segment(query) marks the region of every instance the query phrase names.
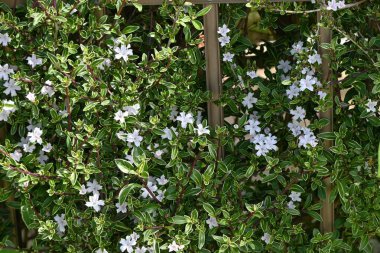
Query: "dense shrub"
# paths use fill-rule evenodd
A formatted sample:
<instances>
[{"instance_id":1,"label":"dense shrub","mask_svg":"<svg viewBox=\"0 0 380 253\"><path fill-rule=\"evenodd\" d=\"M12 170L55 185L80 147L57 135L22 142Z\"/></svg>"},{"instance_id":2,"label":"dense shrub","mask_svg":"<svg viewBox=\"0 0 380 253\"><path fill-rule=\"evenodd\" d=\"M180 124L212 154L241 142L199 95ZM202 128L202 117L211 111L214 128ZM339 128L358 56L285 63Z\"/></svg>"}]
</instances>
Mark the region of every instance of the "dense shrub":
<instances>
[{"instance_id":1,"label":"dense shrub","mask_svg":"<svg viewBox=\"0 0 380 253\"><path fill-rule=\"evenodd\" d=\"M287 4L250 3L247 7L240 5L222 6L219 29L223 75L223 97L217 103L223 106L227 120L225 126L213 128L207 126L207 104L212 98L205 89L204 58L201 17L210 9L178 2L157 7L143 7L136 3L124 7L124 2L52 1L27 1L27 6L12 10L3 5L0 20L0 81L3 87L0 119L7 131L5 142L0 148L2 172L11 186L3 194L13 191L26 227L37 232L32 248L36 251L57 252L314 252L372 251L369 240L379 235L380 202L375 168L379 134L380 58L377 53L380 47L379 28L379 4L374 1L359 4L331 1L327 3ZM321 202L327 196L324 181L329 176L334 184L330 198L336 202L335 232L323 234L319 231ZM319 55L318 33L322 26L334 31L332 43L320 45L330 53ZM327 81L322 78L321 66L323 58L331 62L331 74ZM298 13L311 8L321 8L322 18L317 24L316 12L290 16L286 12ZM333 123L319 114L333 107L334 111ZM334 132L320 132L328 124L334 124ZM327 150L322 143L327 140L335 144ZM2 245L13 247L5 236ZM334 88L334 97L327 93L332 84ZM346 8L349 3L360 7Z\"/></svg>"}]
</instances>

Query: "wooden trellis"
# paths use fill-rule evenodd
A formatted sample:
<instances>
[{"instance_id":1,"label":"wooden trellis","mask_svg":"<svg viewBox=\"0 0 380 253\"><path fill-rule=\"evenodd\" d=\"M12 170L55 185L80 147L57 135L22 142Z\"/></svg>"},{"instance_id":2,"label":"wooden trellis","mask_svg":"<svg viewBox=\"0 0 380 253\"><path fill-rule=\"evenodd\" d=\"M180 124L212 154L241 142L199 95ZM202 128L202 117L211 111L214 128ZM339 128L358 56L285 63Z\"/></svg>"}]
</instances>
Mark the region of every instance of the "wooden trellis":
<instances>
[{"instance_id":1,"label":"wooden trellis","mask_svg":"<svg viewBox=\"0 0 380 253\"><path fill-rule=\"evenodd\" d=\"M207 89L212 93L212 101L209 102L208 107L208 122L211 127L222 126L224 122L223 112L223 108L211 102L218 99L222 94L222 77L220 51L217 32L219 15L218 5L221 4L247 3L249 1L239 0L190 0L194 4L200 4L212 7L209 13L204 18L205 49L206 65L206 71ZM325 233L333 231L334 225L334 204L329 202L329 198L331 190L331 180L328 178L324 180L327 188L326 199L322 201L322 206L321 215L323 220L321 223L321 230ZM331 43L331 31L324 28L320 28L319 33L319 43ZM328 60L323 56L322 65L323 81L328 82L330 70ZM328 118L331 123L322 130L328 132L332 131L333 117L333 109L320 114L321 118ZM139 3L146 5L158 5L162 4L162 0L139 0ZM23 0L0 0L0 2L3 2L14 8L17 4L22 4ZM272 2L307 2L311 0L269 0ZM328 52L320 47L320 53L322 56ZM327 149L333 144L330 142L325 142L324 144ZM330 94L333 95L333 87L331 86L329 90ZM221 153L219 157L223 157L222 150L219 150ZM318 19L321 17L318 14Z\"/></svg>"}]
</instances>

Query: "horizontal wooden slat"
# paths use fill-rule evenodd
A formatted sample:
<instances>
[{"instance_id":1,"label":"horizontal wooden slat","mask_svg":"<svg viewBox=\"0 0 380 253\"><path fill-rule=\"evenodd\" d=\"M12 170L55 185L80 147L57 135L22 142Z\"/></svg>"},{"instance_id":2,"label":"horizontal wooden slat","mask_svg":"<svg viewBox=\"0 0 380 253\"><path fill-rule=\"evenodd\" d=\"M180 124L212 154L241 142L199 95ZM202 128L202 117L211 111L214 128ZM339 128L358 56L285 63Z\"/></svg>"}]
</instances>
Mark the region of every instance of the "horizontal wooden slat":
<instances>
[{"instance_id":1,"label":"horizontal wooden slat","mask_svg":"<svg viewBox=\"0 0 380 253\"><path fill-rule=\"evenodd\" d=\"M248 0L190 0L192 1L187 1L195 4L232 4L243 3L247 3L250 1ZM161 0L139 0L138 2L142 4L143 5L161 5L163 1ZM270 0L270 2L274 3L287 2L310 2L310 0Z\"/></svg>"}]
</instances>

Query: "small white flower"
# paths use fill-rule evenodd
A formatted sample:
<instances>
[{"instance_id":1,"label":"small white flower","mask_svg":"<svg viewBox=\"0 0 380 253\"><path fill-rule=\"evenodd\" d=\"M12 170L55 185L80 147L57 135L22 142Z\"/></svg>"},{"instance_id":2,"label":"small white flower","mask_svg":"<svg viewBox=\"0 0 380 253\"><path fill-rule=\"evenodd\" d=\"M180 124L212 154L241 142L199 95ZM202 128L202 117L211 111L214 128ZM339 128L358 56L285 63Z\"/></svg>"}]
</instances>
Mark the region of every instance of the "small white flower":
<instances>
[{"instance_id":1,"label":"small white flower","mask_svg":"<svg viewBox=\"0 0 380 253\"><path fill-rule=\"evenodd\" d=\"M20 150L16 150L12 153L10 153L10 157L17 162L19 162L22 157L22 152Z\"/></svg>"},{"instance_id":2,"label":"small white flower","mask_svg":"<svg viewBox=\"0 0 380 253\"><path fill-rule=\"evenodd\" d=\"M285 74L289 72L292 68L290 64L290 61L288 61L280 60L278 65L277 67L278 69L283 71Z\"/></svg>"},{"instance_id":3,"label":"small white flower","mask_svg":"<svg viewBox=\"0 0 380 253\"><path fill-rule=\"evenodd\" d=\"M127 136L126 141L129 143L133 144L138 147L140 146L143 139L143 137L139 135L140 130L134 129L133 133L128 133Z\"/></svg>"},{"instance_id":4,"label":"small white flower","mask_svg":"<svg viewBox=\"0 0 380 253\"><path fill-rule=\"evenodd\" d=\"M36 98L34 93L29 92L26 96L26 98L30 101L34 103Z\"/></svg>"},{"instance_id":5,"label":"small white flower","mask_svg":"<svg viewBox=\"0 0 380 253\"><path fill-rule=\"evenodd\" d=\"M151 181L148 181L147 184L147 188L149 188L149 189L152 193L156 192L158 188L157 187L155 183ZM151 198L152 198L154 197L150 195L149 191L145 188L141 188L142 191L141 196L141 197L146 198L149 196Z\"/></svg>"},{"instance_id":6,"label":"small white flower","mask_svg":"<svg viewBox=\"0 0 380 253\"><path fill-rule=\"evenodd\" d=\"M96 179L95 179L91 182L87 182L87 190L86 188L87 193L93 192L92 193L95 195L99 195L99 189L100 191L103 187L99 184L98 183Z\"/></svg>"},{"instance_id":7,"label":"small white flower","mask_svg":"<svg viewBox=\"0 0 380 253\"><path fill-rule=\"evenodd\" d=\"M123 237L120 241L121 246L120 247L121 252L125 252L127 250L128 253L132 253L134 249L133 248L137 243L137 241L139 237L134 231L133 234L130 235L125 237L125 240Z\"/></svg>"},{"instance_id":8,"label":"small white flower","mask_svg":"<svg viewBox=\"0 0 380 253\"><path fill-rule=\"evenodd\" d=\"M29 141L32 143L37 143L42 144L42 140L41 135L42 137L43 131L38 127L37 127L33 129L33 131L28 133L28 137L30 137Z\"/></svg>"},{"instance_id":9,"label":"small white flower","mask_svg":"<svg viewBox=\"0 0 380 253\"><path fill-rule=\"evenodd\" d=\"M39 155L38 160L40 164L45 165L47 160L48 160L48 156L46 156L42 150L39 152Z\"/></svg>"},{"instance_id":10,"label":"small white flower","mask_svg":"<svg viewBox=\"0 0 380 253\"><path fill-rule=\"evenodd\" d=\"M2 34L1 32L0 34L0 44L2 44L2 46L7 46L10 41L11 43L11 38L10 38L8 33Z\"/></svg>"},{"instance_id":11,"label":"small white flower","mask_svg":"<svg viewBox=\"0 0 380 253\"><path fill-rule=\"evenodd\" d=\"M319 96L322 101L327 95L327 93L322 91L318 91L318 93L317 93Z\"/></svg>"},{"instance_id":12,"label":"small white flower","mask_svg":"<svg viewBox=\"0 0 380 253\"><path fill-rule=\"evenodd\" d=\"M123 111L119 110L115 113L114 119L119 122L122 123L126 122L125 121L125 115Z\"/></svg>"},{"instance_id":13,"label":"small white flower","mask_svg":"<svg viewBox=\"0 0 380 253\"><path fill-rule=\"evenodd\" d=\"M186 128L188 124L193 124L194 120L193 114L191 113L189 113L181 112L179 117L178 115L176 119L181 122L181 126L182 128Z\"/></svg>"},{"instance_id":14,"label":"small white flower","mask_svg":"<svg viewBox=\"0 0 380 253\"><path fill-rule=\"evenodd\" d=\"M84 204L88 207L92 207L97 212L99 212L101 208L101 206L104 206L105 204L103 200L99 200L99 194L94 194L94 195L89 197L89 201Z\"/></svg>"},{"instance_id":15,"label":"small white flower","mask_svg":"<svg viewBox=\"0 0 380 253\"><path fill-rule=\"evenodd\" d=\"M177 106L173 106L172 108L171 106L171 112L169 118L170 120L175 121L176 121L176 118L178 114L178 109L177 111L178 107Z\"/></svg>"},{"instance_id":16,"label":"small white flower","mask_svg":"<svg viewBox=\"0 0 380 253\"><path fill-rule=\"evenodd\" d=\"M87 192L86 186L85 185L81 185L81 188L79 192L80 195L85 195Z\"/></svg>"},{"instance_id":17,"label":"small white flower","mask_svg":"<svg viewBox=\"0 0 380 253\"><path fill-rule=\"evenodd\" d=\"M34 68L38 65L41 65L42 64L42 60L41 58L37 58L35 54L32 54L32 56L27 57L28 64L33 68Z\"/></svg>"},{"instance_id":18,"label":"small white flower","mask_svg":"<svg viewBox=\"0 0 380 253\"><path fill-rule=\"evenodd\" d=\"M249 92L245 98L243 100L242 104L249 109L253 107L253 104L256 104L258 100L258 99L253 96L253 93Z\"/></svg>"},{"instance_id":19,"label":"small white flower","mask_svg":"<svg viewBox=\"0 0 380 253\"><path fill-rule=\"evenodd\" d=\"M332 1L328 1L327 11L328 10L337 11L337 10L345 7L345 2L344 0L342 1L330 0Z\"/></svg>"},{"instance_id":20,"label":"small white flower","mask_svg":"<svg viewBox=\"0 0 380 253\"><path fill-rule=\"evenodd\" d=\"M316 78L310 75L307 75L306 78L300 80L300 90L303 91L307 89L311 91L315 90L314 89L313 85L316 84L317 80Z\"/></svg>"},{"instance_id":21,"label":"small white flower","mask_svg":"<svg viewBox=\"0 0 380 253\"><path fill-rule=\"evenodd\" d=\"M49 143L47 143L47 144L43 146L42 151L49 153L52 149L52 145Z\"/></svg>"},{"instance_id":22,"label":"small white flower","mask_svg":"<svg viewBox=\"0 0 380 253\"><path fill-rule=\"evenodd\" d=\"M123 58L125 62L127 62L129 58L129 56L133 55L133 52L129 43L127 46L123 45L120 46L122 47L115 47L114 49L115 55L115 59L119 59Z\"/></svg>"},{"instance_id":23,"label":"small white flower","mask_svg":"<svg viewBox=\"0 0 380 253\"><path fill-rule=\"evenodd\" d=\"M303 200L300 198L301 194L302 193L298 192L291 191L291 194L289 196L293 202L300 202Z\"/></svg>"},{"instance_id":24,"label":"small white flower","mask_svg":"<svg viewBox=\"0 0 380 253\"><path fill-rule=\"evenodd\" d=\"M253 79L257 77L257 75L255 71L247 71L247 75L251 78Z\"/></svg>"},{"instance_id":25,"label":"small white flower","mask_svg":"<svg viewBox=\"0 0 380 253\"><path fill-rule=\"evenodd\" d=\"M306 115L306 110L299 106L297 106L295 110L290 110L290 114L294 115L293 116L293 120L295 121L297 120L301 120L305 119Z\"/></svg>"},{"instance_id":26,"label":"small white flower","mask_svg":"<svg viewBox=\"0 0 380 253\"><path fill-rule=\"evenodd\" d=\"M23 144L23 148L24 152L29 153L31 153L35 150L36 146L32 144L28 143L27 144Z\"/></svg>"},{"instance_id":27,"label":"small white flower","mask_svg":"<svg viewBox=\"0 0 380 253\"><path fill-rule=\"evenodd\" d=\"M198 124L197 127L196 129L195 127L195 130L199 136L205 134L205 135L209 135L210 133L210 129L209 131L208 126L204 127L203 126L202 124Z\"/></svg>"},{"instance_id":28,"label":"small white flower","mask_svg":"<svg viewBox=\"0 0 380 253\"><path fill-rule=\"evenodd\" d=\"M6 89L2 92L6 95L11 95L13 97L17 95L17 91L20 91L21 89L21 87L16 84L15 85L15 80L11 79L10 79L3 84L3 85Z\"/></svg>"},{"instance_id":29,"label":"small white flower","mask_svg":"<svg viewBox=\"0 0 380 253\"><path fill-rule=\"evenodd\" d=\"M220 43L221 47L223 47L229 43L230 43L230 37L228 36L222 36L224 37L219 37L218 39Z\"/></svg>"},{"instance_id":30,"label":"small white flower","mask_svg":"<svg viewBox=\"0 0 380 253\"><path fill-rule=\"evenodd\" d=\"M157 190L157 194L156 198L161 202L162 202L165 196L164 195L166 190L162 191L163 190Z\"/></svg>"},{"instance_id":31,"label":"small white flower","mask_svg":"<svg viewBox=\"0 0 380 253\"><path fill-rule=\"evenodd\" d=\"M298 42L293 44L292 47L291 51L289 52L293 55L294 55L300 52L304 49L303 44L303 42L302 41L298 41Z\"/></svg>"},{"instance_id":32,"label":"small white flower","mask_svg":"<svg viewBox=\"0 0 380 253\"><path fill-rule=\"evenodd\" d=\"M267 233L263 233L265 234L261 237L261 241L262 240L267 244L269 244L271 239L271 235Z\"/></svg>"},{"instance_id":33,"label":"small white flower","mask_svg":"<svg viewBox=\"0 0 380 253\"><path fill-rule=\"evenodd\" d=\"M120 213L126 213L127 211L127 207L126 203L120 204L121 203L116 203L116 208L117 208L116 212L118 213L122 212Z\"/></svg>"},{"instance_id":34,"label":"small white flower","mask_svg":"<svg viewBox=\"0 0 380 253\"><path fill-rule=\"evenodd\" d=\"M321 56L317 53L313 54L315 55L309 55L308 57L308 61L311 65L312 64L316 63L321 64L322 62Z\"/></svg>"},{"instance_id":35,"label":"small white flower","mask_svg":"<svg viewBox=\"0 0 380 253\"><path fill-rule=\"evenodd\" d=\"M125 117L131 116L138 115L138 114L140 110L140 104L136 104L132 106L127 106L123 107Z\"/></svg>"},{"instance_id":36,"label":"small white flower","mask_svg":"<svg viewBox=\"0 0 380 253\"><path fill-rule=\"evenodd\" d=\"M287 207L290 209L295 209L296 207L293 201L289 201L287 204Z\"/></svg>"},{"instance_id":37,"label":"small white flower","mask_svg":"<svg viewBox=\"0 0 380 253\"><path fill-rule=\"evenodd\" d=\"M10 68L8 64L3 65L5 66L0 65L0 81L1 79L4 80L9 80L9 75L14 73L14 70L11 68Z\"/></svg>"},{"instance_id":38,"label":"small white flower","mask_svg":"<svg viewBox=\"0 0 380 253\"><path fill-rule=\"evenodd\" d=\"M107 66L105 67L110 67L111 65L111 60L107 58L102 61L104 62L101 62L98 66L97 65L98 69L102 70L106 69L103 67Z\"/></svg>"},{"instance_id":39,"label":"small white flower","mask_svg":"<svg viewBox=\"0 0 380 253\"><path fill-rule=\"evenodd\" d=\"M177 129L173 127L170 128L170 130L167 126L164 130L163 128L164 133L161 137L162 139L166 139L171 140L173 139L173 134L171 133L173 133L177 136L178 134Z\"/></svg>"},{"instance_id":40,"label":"small white flower","mask_svg":"<svg viewBox=\"0 0 380 253\"><path fill-rule=\"evenodd\" d=\"M224 37L228 35L226 34L230 32L230 29L225 25L227 24L223 24L223 25L222 27L218 27L218 32L217 30L218 34L219 34Z\"/></svg>"},{"instance_id":41,"label":"small white flower","mask_svg":"<svg viewBox=\"0 0 380 253\"><path fill-rule=\"evenodd\" d=\"M68 224L66 220L65 219L65 214L61 214L60 216L58 215L55 216L54 219L57 223L58 224L58 228L57 228L59 232L64 233L65 231L65 226L69 225Z\"/></svg>"},{"instance_id":42,"label":"small white flower","mask_svg":"<svg viewBox=\"0 0 380 253\"><path fill-rule=\"evenodd\" d=\"M369 112L376 112L377 109L376 108L378 102L377 101L373 101L370 99L369 99L366 105L367 107L366 111Z\"/></svg>"},{"instance_id":43,"label":"small white flower","mask_svg":"<svg viewBox=\"0 0 380 253\"><path fill-rule=\"evenodd\" d=\"M210 218L206 220L206 222L209 226L210 230L211 229L215 227L218 227L219 225L216 219L217 218L212 217L208 217Z\"/></svg>"},{"instance_id":44,"label":"small white flower","mask_svg":"<svg viewBox=\"0 0 380 253\"><path fill-rule=\"evenodd\" d=\"M286 93L289 99L292 99L299 96L300 90L296 84L293 84L289 87L290 88L286 90Z\"/></svg>"},{"instance_id":45,"label":"small white flower","mask_svg":"<svg viewBox=\"0 0 380 253\"><path fill-rule=\"evenodd\" d=\"M223 55L223 61L226 62L232 62L233 60L234 54L233 54L229 52L225 53Z\"/></svg>"},{"instance_id":46,"label":"small white flower","mask_svg":"<svg viewBox=\"0 0 380 253\"><path fill-rule=\"evenodd\" d=\"M258 120L254 119L250 119L244 127L245 130L249 132L249 134L253 136L254 135L256 134L254 133L258 133L262 130L261 129L259 126L260 122Z\"/></svg>"},{"instance_id":47,"label":"small white flower","mask_svg":"<svg viewBox=\"0 0 380 253\"><path fill-rule=\"evenodd\" d=\"M169 252L178 252L180 250L184 249L184 245L178 245L174 240L172 243L168 245L168 248Z\"/></svg>"},{"instance_id":48,"label":"small white flower","mask_svg":"<svg viewBox=\"0 0 380 253\"><path fill-rule=\"evenodd\" d=\"M165 175L161 175L161 177L160 178L156 178L157 183L160 185L165 185L169 182L165 177Z\"/></svg>"}]
</instances>

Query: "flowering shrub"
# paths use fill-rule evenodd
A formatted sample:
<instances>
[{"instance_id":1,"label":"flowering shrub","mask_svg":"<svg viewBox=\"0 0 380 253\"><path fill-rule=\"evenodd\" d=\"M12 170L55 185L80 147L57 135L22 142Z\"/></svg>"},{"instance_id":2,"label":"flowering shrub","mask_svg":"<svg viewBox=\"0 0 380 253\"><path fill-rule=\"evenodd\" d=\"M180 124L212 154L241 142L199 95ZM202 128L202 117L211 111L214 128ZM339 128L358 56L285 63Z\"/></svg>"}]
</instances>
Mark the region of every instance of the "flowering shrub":
<instances>
[{"instance_id":1,"label":"flowering shrub","mask_svg":"<svg viewBox=\"0 0 380 253\"><path fill-rule=\"evenodd\" d=\"M32 247L34 251L63 252L310 252L372 251L369 241L379 235L380 201L376 194L378 188L375 167L380 122L378 101L380 80L378 72L380 57L375 56L380 44L375 25L368 30L366 23L378 21L378 3L365 3L366 10L350 10L344 1L314 4L322 9L322 18L317 25L312 17L298 17L299 24L283 25L274 5L251 3L248 17L255 16L255 22L245 24L248 29L274 40L257 46L258 39L237 29L248 15L244 6L222 6L221 25L218 30L223 71L224 93L217 103L223 106L227 118L225 127L208 128L205 105L212 98L205 88L201 17L210 10L185 4L163 5L157 8L143 7L136 3L125 7L121 1L102 3L79 1L72 4L59 1L35 1L13 12L3 4L0 19L0 82L3 86L0 119L7 131L6 139L0 150L2 172L12 188L2 190L2 201L6 201L13 190L25 225L36 232ZM323 179L331 177L333 188L330 199L336 201L336 232L323 234L319 231L321 202L327 196ZM324 25L335 31L332 43L320 45L331 53L323 56L318 51L318 30ZM324 56L331 62L332 76L327 80L323 79L321 67ZM334 106L334 122L319 116ZM334 145L327 151L323 145L324 140L334 140ZM333 123L335 132L320 132L325 126ZM265 7L275 12L258 14L257 8ZM2 242L3 246L13 247L6 236ZM334 97L328 91L332 84L337 91ZM101 7L107 10L107 16L100 13ZM358 24L342 29L354 21ZM225 155L218 151L223 147Z\"/></svg>"}]
</instances>

